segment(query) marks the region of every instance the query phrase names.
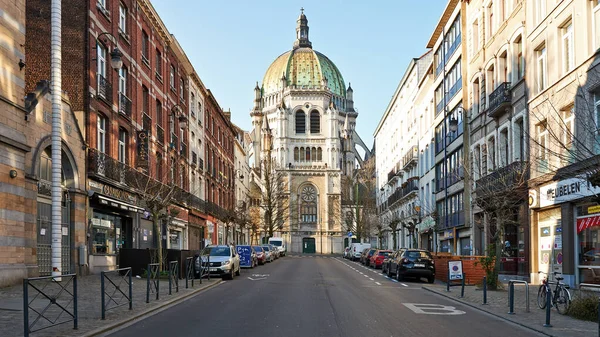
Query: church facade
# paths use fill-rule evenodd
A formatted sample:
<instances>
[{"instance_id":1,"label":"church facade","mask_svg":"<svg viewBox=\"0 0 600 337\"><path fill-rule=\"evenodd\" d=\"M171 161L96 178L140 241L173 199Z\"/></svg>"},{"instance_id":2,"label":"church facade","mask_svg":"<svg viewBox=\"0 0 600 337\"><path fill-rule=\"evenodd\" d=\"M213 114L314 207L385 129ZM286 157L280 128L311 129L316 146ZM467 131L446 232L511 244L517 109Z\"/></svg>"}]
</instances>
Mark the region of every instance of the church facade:
<instances>
[{"instance_id":1,"label":"church facade","mask_svg":"<svg viewBox=\"0 0 600 337\"><path fill-rule=\"evenodd\" d=\"M352 176L355 166L363 161L355 150L356 139L364 146L354 130L358 113L354 110L353 91L350 85L346 86L341 73L332 61L323 54L313 49L309 37L308 21L303 11L297 20L296 37L293 48L277 57L266 72L261 85L256 84L254 104L251 114L253 128L252 133L251 165L255 172L260 172L265 161L270 161L272 168L285 180L286 216L273 234L284 238L288 252L303 253L342 253L347 232L341 220L342 208L342 176ZM257 185L260 185L261 174L257 173Z\"/></svg>"}]
</instances>

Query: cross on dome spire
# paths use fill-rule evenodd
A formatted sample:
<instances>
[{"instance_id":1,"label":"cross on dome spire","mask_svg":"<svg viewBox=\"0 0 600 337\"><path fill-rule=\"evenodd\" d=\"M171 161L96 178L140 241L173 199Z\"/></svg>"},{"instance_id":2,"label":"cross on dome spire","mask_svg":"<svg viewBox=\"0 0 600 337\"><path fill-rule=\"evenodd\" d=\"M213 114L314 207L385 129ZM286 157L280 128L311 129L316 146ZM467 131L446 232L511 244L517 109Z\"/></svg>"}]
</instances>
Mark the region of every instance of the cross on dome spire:
<instances>
[{"instance_id":1,"label":"cross on dome spire","mask_svg":"<svg viewBox=\"0 0 600 337\"><path fill-rule=\"evenodd\" d=\"M296 35L296 40L294 43L293 48L295 49L304 47L308 48L312 48L312 44L309 40L309 32L308 21L304 13L304 8L301 8L301 13L297 20Z\"/></svg>"}]
</instances>

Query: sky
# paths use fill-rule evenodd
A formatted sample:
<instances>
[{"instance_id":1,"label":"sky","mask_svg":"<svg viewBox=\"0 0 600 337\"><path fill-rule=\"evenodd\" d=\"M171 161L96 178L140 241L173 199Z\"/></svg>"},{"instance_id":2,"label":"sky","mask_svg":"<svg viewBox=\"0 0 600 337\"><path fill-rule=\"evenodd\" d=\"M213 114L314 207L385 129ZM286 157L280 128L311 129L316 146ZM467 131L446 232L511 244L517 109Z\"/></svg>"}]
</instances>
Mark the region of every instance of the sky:
<instances>
[{"instance_id":1,"label":"sky","mask_svg":"<svg viewBox=\"0 0 600 337\"><path fill-rule=\"evenodd\" d=\"M223 109L231 109L233 123L246 130L251 128L250 111L252 107L256 82L262 83L263 76L271 63L281 54L291 49L295 38L296 21L302 7L308 20L310 40L314 49L324 54L333 61L341 72L347 87L349 81L354 91L354 105L359 114L356 127L358 133L369 148L373 143L373 134L391 99L411 59L422 55L446 4L447 0L303 0L266 0L254 1L240 0L218 1L196 0L150 0L168 29L178 40L205 86L210 89Z\"/></svg>"}]
</instances>

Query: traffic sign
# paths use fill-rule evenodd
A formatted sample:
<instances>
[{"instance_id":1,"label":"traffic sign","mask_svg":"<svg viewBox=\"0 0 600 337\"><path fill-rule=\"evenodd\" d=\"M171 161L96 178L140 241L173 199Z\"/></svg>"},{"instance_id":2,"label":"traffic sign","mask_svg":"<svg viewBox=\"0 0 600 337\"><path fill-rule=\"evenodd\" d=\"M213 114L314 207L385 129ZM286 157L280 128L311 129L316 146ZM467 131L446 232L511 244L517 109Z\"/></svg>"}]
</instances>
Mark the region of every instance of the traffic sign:
<instances>
[{"instance_id":1,"label":"traffic sign","mask_svg":"<svg viewBox=\"0 0 600 337\"><path fill-rule=\"evenodd\" d=\"M354 235L353 234L350 230L348 233L348 237L350 238Z\"/></svg>"}]
</instances>

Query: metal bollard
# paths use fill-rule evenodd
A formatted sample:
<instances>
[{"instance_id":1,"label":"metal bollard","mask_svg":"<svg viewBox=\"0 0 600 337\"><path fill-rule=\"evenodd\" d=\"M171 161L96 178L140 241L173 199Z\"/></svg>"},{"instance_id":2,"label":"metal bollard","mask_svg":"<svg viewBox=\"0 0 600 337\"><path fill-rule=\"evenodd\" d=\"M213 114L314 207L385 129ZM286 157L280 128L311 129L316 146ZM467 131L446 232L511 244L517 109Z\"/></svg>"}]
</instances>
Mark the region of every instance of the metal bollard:
<instances>
[{"instance_id":1,"label":"metal bollard","mask_svg":"<svg viewBox=\"0 0 600 337\"><path fill-rule=\"evenodd\" d=\"M598 312L598 336L600 337L600 298L599 296Z\"/></svg>"},{"instance_id":2,"label":"metal bollard","mask_svg":"<svg viewBox=\"0 0 600 337\"><path fill-rule=\"evenodd\" d=\"M461 296L459 297L464 298L465 281L465 276L463 273L462 277L461 288Z\"/></svg>"},{"instance_id":3,"label":"metal bollard","mask_svg":"<svg viewBox=\"0 0 600 337\"><path fill-rule=\"evenodd\" d=\"M488 277L484 276L483 281L483 304L486 305L487 305L487 278Z\"/></svg>"},{"instance_id":4,"label":"metal bollard","mask_svg":"<svg viewBox=\"0 0 600 337\"><path fill-rule=\"evenodd\" d=\"M508 314L513 315L514 313L514 283L510 282L509 283L509 310Z\"/></svg>"},{"instance_id":5,"label":"metal bollard","mask_svg":"<svg viewBox=\"0 0 600 337\"><path fill-rule=\"evenodd\" d=\"M104 320L105 320L105 310L106 312L105 305L105 288L104 271L101 271L101 275L100 273L101 279L101 319Z\"/></svg>"},{"instance_id":6,"label":"metal bollard","mask_svg":"<svg viewBox=\"0 0 600 337\"><path fill-rule=\"evenodd\" d=\"M551 312L552 302L551 291L547 291L547 295L546 312L546 321L544 325L544 327L552 327L551 323L550 325Z\"/></svg>"}]
</instances>

